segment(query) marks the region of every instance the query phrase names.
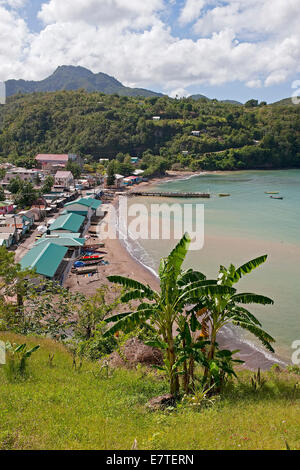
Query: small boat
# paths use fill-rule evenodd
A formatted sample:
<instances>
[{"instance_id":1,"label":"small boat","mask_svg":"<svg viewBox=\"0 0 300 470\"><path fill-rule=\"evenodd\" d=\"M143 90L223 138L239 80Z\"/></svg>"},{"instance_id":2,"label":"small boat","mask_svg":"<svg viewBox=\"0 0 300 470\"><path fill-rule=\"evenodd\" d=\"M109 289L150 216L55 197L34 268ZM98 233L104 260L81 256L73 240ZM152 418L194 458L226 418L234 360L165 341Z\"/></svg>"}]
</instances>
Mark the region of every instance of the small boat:
<instances>
[{"instance_id":1,"label":"small boat","mask_svg":"<svg viewBox=\"0 0 300 470\"><path fill-rule=\"evenodd\" d=\"M95 255L90 255L82 256L80 257L80 261L90 261L99 260L104 259L102 258L104 257L99 254L93 254Z\"/></svg>"},{"instance_id":2,"label":"small boat","mask_svg":"<svg viewBox=\"0 0 300 470\"><path fill-rule=\"evenodd\" d=\"M272 195L276 195L280 193L278 192L265 192L265 194Z\"/></svg>"},{"instance_id":3,"label":"small boat","mask_svg":"<svg viewBox=\"0 0 300 470\"><path fill-rule=\"evenodd\" d=\"M270 196L270 198L279 200L283 200L285 198L281 197Z\"/></svg>"},{"instance_id":4,"label":"small boat","mask_svg":"<svg viewBox=\"0 0 300 470\"><path fill-rule=\"evenodd\" d=\"M230 197L231 195L232 194L222 193L218 195L220 196L218 197Z\"/></svg>"}]
</instances>

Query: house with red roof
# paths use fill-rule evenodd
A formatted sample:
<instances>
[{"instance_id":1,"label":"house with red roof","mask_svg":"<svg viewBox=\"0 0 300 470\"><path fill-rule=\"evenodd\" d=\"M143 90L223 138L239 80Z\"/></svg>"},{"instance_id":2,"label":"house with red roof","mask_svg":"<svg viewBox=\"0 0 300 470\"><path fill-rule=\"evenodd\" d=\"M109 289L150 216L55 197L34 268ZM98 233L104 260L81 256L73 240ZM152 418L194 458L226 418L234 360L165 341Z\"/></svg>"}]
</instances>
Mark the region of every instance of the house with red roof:
<instances>
[{"instance_id":1,"label":"house with red roof","mask_svg":"<svg viewBox=\"0 0 300 470\"><path fill-rule=\"evenodd\" d=\"M82 165L82 161L81 158L74 154L38 154L35 159L37 163L38 168L47 171L47 170L55 173L59 170L63 170L67 165L69 161L78 163L78 164Z\"/></svg>"}]
</instances>

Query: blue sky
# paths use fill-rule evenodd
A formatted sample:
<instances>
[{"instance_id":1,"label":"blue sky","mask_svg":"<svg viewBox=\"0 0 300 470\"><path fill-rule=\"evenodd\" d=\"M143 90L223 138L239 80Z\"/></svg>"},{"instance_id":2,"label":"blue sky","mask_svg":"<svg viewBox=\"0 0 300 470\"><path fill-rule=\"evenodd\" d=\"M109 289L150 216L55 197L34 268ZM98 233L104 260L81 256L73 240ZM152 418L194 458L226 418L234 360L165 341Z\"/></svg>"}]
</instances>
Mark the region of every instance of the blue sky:
<instances>
[{"instance_id":1,"label":"blue sky","mask_svg":"<svg viewBox=\"0 0 300 470\"><path fill-rule=\"evenodd\" d=\"M147 88L178 96L200 93L212 98L244 101L253 98L270 102L293 95L292 83L300 78L300 63L299 0L150 0L144 1L136 0L0 0L0 58L1 62L0 79L5 80L10 78L43 79L54 71L58 65L82 65L96 72L104 72L114 76L127 85Z\"/></svg>"}]
</instances>

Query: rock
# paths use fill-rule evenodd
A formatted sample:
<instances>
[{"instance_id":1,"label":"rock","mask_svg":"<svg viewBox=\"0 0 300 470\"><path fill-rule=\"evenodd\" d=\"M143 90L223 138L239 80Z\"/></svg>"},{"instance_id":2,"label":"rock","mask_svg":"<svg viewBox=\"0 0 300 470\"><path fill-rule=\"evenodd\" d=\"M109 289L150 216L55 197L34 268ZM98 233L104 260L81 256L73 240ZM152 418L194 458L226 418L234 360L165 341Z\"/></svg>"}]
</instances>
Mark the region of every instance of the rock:
<instances>
[{"instance_id":1,"label":"rock","mask_svg":"<svg viewBox=\"0 0 300 470\"><path fill-rule=\"evenodd\" d=\"M146 405L146 406L149 410L154 411L162 410L169 407L175 407L176 405L176 401L174 397L170 394L166 394L166 395L155 397L150 400Z\"/></svg>"},{"instance_id":2,"label":"rock","mask_svg":"<svg viewBox=\"0 0 300 470\"><path fill-rule=\"evenodd\" d=\"M115 351L110 357L109 362L110 366L115 367L127 367L132 368L139 364L150 366L151 365L163 365L163 358L162 354L160 350L146 345L140 340L137 338L130 338L121 348L121 352Z\"/></svg>"}]
</instances>

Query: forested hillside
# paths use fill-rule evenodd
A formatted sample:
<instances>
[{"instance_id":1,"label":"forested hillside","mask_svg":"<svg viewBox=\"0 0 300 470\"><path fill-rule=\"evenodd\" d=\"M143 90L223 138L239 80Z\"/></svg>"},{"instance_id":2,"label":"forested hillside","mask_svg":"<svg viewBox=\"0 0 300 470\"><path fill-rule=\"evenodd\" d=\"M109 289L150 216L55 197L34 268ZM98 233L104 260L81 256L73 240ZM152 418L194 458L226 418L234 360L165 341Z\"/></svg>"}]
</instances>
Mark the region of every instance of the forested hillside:
<instances>
[{"instance_id":1,"label":"forested hillside","mask_svg":"<svg viewBox=\"0 0 300 470\"><path fill-rule=\"evenodd\" d=\"M244 106L203 99L173 99L166 97L137 98L114 95L107 95L97 92L89 93L81 90L17 95L8 99L8 103L0 108L1 127L0 136L0 156L21 162L40 153L62 153L67 152L78 153L91 159L108 158L113 159L119 152L141 157L146 153L141 164L144 168L157 162L162 169L169 168L198 170L300 167L300 106L268 106L263 103L259 105L254 100ZM192 135L192 131L200 131L199 135ZM160 120L153 121L153 116L159 116Z\"/></svg>"}]
</instances>

